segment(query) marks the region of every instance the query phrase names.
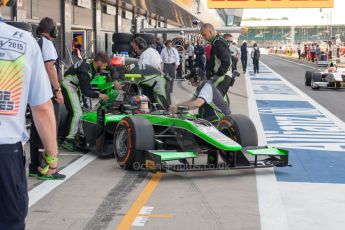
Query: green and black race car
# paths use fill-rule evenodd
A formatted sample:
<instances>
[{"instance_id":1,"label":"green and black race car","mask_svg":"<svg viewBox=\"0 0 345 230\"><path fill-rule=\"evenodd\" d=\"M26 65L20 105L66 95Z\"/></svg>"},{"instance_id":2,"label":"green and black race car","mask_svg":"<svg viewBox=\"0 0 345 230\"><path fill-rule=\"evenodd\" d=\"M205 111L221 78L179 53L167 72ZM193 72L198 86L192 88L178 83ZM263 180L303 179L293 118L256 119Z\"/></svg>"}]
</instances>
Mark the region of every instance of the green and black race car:
<instances>
[{"instance_id":1,"label":"green and black race car","mask_svg":"<svg viewBox=\"0 0 345 230\"><path fill-rule=\"evenodd\" d=\"M182 171L191 171L272 167L274 166L283 167L288 165L288 151L282 149L269 147L258 147L258 139L255 127L251 120L243 115L232 115L224 117L216 124L212 124L188 112L187 108L180 107L178 113L171 114L156 103L150 103L150 112L142 113L137 105L133 105L132 97L140 96L138 84L131 82L124 82L124 92L120 93L112 88L112 83L107 83L101 75L93 81L93 85L98 85L99 89L106 92L112 98L107 102L100 102L93 110L82 115L76 139L77 148L93 151L97 155L103 156L114 154L119 165L125 169L132 170L146 169L152 171L163 171L167 170ZM205 164L196 164L194 159L202 155L207 155ZM181 163L175 165L176 159ZM218 160L221 156L222 161Z\"/></svg>"}]
</instances>

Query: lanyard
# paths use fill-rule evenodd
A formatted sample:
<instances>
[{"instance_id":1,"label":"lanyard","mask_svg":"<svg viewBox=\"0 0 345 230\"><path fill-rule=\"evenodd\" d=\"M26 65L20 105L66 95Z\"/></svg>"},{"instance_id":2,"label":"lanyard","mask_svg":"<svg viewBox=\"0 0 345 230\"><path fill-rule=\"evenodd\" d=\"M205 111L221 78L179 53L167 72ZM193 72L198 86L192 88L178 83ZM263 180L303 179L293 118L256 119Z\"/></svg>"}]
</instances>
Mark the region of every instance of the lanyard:
<instances>
[{"instance_id":1,"label":"lanyard","mask_svg":"<svg viewBox=\"0 0 345 230\"><path fill-rule=\"evenodd\" d=\"M170 57L173 51L171 49L167 49L168 56Z\"/></svg>"},{"instance_id":2,"label":"lanyard","mask_svg":"<svg viewBox=\"0 0 345 230\"><path fill-rule=\"evenodd\" d=\"M168 49L167 47L168 60L167 60L169 63L173 61L174 61L174 55L173 57L174 54L172 49Z\"/></svg>"}]
</instances>

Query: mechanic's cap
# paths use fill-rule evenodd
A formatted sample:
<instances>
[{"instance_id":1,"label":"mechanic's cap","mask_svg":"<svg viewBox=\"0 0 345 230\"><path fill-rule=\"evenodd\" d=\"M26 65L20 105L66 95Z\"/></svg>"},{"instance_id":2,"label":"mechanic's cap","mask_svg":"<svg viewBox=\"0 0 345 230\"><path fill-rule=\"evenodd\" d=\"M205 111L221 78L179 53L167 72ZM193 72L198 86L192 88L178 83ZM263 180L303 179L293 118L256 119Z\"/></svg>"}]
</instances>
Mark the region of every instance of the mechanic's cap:
<instances>
[{"instance_id":1,"label":"mechanic's cap","mask_svg":"<svg viewBox=\"0 0 345 230\"><path fill-rule=\"evenodd\" d=\"M198 67L194 68L193 68L191 72L185 76L185 79L190 80L192 78L194 78L196 80L201 80L205 78L206 74L203 70Z\"/></svg>"}]
</instances>

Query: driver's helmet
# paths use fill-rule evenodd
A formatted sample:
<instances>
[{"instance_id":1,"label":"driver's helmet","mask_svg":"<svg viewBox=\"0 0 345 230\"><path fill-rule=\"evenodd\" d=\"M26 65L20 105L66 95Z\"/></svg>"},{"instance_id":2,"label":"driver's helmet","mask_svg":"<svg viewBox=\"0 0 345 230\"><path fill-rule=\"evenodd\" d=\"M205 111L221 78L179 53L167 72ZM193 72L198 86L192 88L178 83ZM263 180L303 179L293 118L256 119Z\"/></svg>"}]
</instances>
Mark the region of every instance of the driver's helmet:
<instances>
[{"instance_id":1,"label":"driver's helmet","mask_svg":"<svg viewBox=\"0 0 345 230\"><path fill-rule=\"evenodd\" d=\"M335 64L332 62L331 62L328 69L328 73L332 73L336 72L337 68L336 64Z\"/></svg>"},{"instance_id":2,"label":"driver's helmet","mask_svg":"<svg viewBox=\"0 0 345 230\"><path fill-rule=\"evenodd\" d=\"M140 95L133 96L130 100L131 107L132 106L137 108L133 111L136 113L145 113L145 114L150 112L150 101L148 97L144 95L140 94Z\"/></svg>"}]
</instances>

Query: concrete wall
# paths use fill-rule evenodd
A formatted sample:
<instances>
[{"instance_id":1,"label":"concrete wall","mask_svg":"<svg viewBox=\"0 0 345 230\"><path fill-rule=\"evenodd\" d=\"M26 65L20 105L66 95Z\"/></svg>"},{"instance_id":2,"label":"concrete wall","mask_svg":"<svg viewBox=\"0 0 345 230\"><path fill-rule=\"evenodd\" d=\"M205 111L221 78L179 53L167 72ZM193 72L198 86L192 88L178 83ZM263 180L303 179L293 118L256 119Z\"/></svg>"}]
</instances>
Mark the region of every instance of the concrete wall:
<instances>
[{"instance_id":1,"label":"concrete wall","mask_svg":"<svg viewBox=\"0 0 345 230\"><path fill-rule=\"evenodd\" d=\"M61 13L60 0L27 0L27 16L32 16L28 18L35 19L40 19L48 16L58 22L62 21L61 20Z\"/></svg>"},{"instance_id":2,"label":"concrete wall","mask_svg":"<svg viewBox=\"0 0 345 230\"><path fill-rule=\"evenodd\" d=\"M45 17L50 17L55 20L59 27L60 35L54 42L62 59L68 63L69 57L67 50L71 50L73 34L80 33L84 33L84 48L93 41L95 41L91 49L92 53L103 50L111 54L112 38L112 34L117 31L120 32L131 32L133 19L139 15L146 18L147 22L151 18L151 28L158 27L158 22L160 22L160 27L166 27L177 23L169 21L156 14L138 8L123 1L91 0L91 7L83 7L75 5L75 0L23 0L19 6L14 10L8 7L4 7L3 12L3 16L5 20L10 20L28 22L34 24L38 24L41 19ZM113 12L109 14L104 10L104 5L110 5L115 7L117 15ZM125 12L124 16L121 12Z\"/></svg>"}]
</instances>

